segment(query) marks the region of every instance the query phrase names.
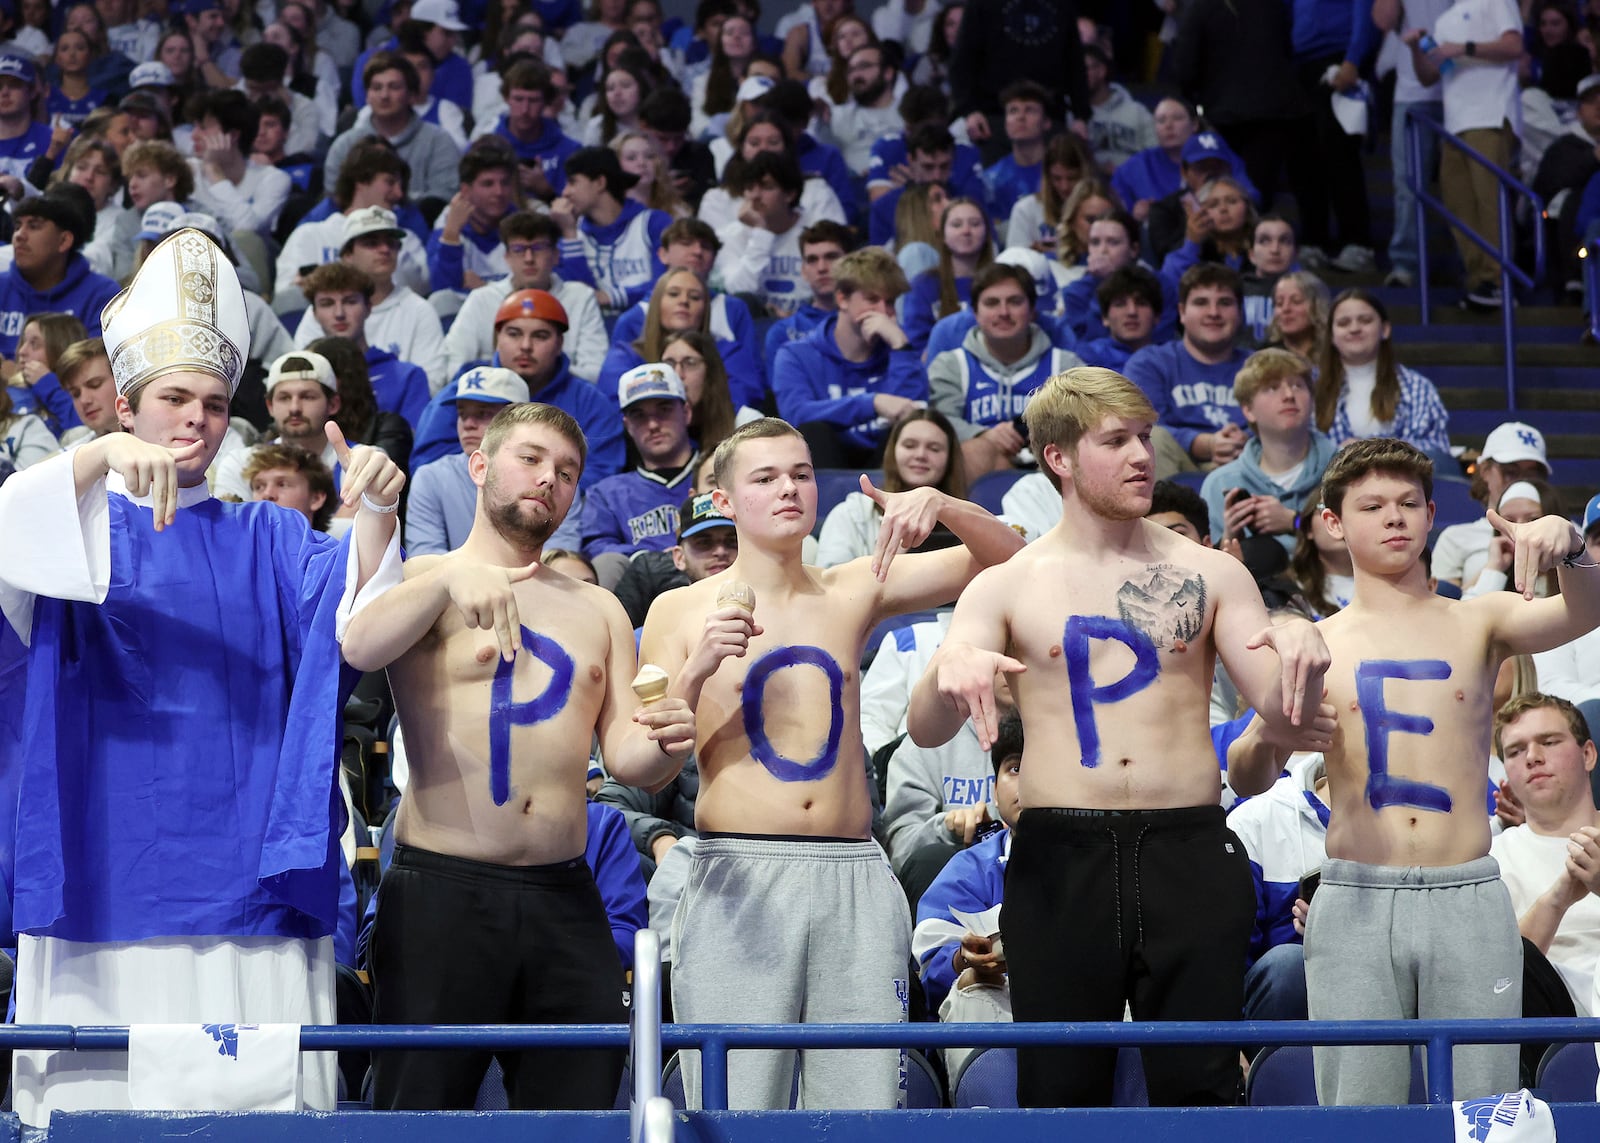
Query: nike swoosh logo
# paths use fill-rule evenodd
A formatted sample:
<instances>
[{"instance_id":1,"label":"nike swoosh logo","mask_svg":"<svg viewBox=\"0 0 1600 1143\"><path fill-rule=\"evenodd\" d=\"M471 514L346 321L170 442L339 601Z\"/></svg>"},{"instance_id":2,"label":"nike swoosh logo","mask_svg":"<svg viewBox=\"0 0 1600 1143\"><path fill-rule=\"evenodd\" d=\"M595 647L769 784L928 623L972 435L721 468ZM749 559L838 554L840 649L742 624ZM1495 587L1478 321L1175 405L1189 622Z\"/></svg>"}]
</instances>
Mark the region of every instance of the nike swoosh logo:
<instances>
[{"instance_id":1,"label":"nike swoosh logo","mask_svg":"<svg viewBox=\"0 0 1600 1143\"><path fill-rule=\"evenodd\" d=\"M1493 989L1494 994L1498 995L1503 993L1511 987L1512 982L1509 980L1504 980L1497 983Z\"/></svg>"}]
</instances>

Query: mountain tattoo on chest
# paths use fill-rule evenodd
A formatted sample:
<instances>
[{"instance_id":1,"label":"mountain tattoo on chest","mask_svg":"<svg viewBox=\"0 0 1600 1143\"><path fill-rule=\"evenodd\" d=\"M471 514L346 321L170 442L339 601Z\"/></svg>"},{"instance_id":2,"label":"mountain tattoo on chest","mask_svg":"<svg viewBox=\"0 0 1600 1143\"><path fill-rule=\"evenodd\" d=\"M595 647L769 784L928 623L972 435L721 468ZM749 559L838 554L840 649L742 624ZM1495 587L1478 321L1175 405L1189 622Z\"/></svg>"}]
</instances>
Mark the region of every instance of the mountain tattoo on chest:
<instances>
[{"instance_id":1,"label":"mountain tattoo on chest","mask_svg":"<svg viewBox=\"0 0 1600 1143\"><path fill-rule=\"evenodd\" d=\"M1125 581L1116 594L1119 616L1125 624L1141 632L1160 650L1171 650L1185 647L1200 635L1204 627L1207 597L1204 579L1199 574L1167 564L1149 565L1143 573Z\"/></svg>"}]
</instances>

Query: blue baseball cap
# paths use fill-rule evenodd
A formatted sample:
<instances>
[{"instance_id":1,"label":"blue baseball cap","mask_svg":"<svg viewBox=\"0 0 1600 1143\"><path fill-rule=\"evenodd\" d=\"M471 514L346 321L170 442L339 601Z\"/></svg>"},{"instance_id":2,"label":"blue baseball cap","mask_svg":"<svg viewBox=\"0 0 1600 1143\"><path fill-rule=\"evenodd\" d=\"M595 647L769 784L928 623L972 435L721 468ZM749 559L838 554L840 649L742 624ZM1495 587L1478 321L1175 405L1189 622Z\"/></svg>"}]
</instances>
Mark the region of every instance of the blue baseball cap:
<instances>
[{"instance_id":1,"label":"blue baseball cap","mask_svg":"<svg viewBox=\"0 0 1600 1143\"><path fill-rule=\"evenodd\" d=\"M1213 131L1195 133L1184 144L1181 153L1182 162L1189 164L1207 160L1220 160L1232 164L1233 153L1221 136Z\"/></svg>"},{"instance_id":2,"label":"blue baseball cap","mask_svg":"<svg viewBox=\"0 0 1600 1143\"><path fill-rule=\"evenodd\" d=\"M1588 500L1583 517L1583 531L1586 537L1600 521L1600 493Z\"/></svg>"},{"instance_id":3,"label":"blue baseball cap","mask_svg":"<svg viewBox=\"0 0 1600 1143\"><path fill-rule=\"evenodd\" d=\"M33 62L27 58L10 54L0 54L0 78L9 77L31 85L36 79L36 72Z\"/></svg>"}]
</instances>

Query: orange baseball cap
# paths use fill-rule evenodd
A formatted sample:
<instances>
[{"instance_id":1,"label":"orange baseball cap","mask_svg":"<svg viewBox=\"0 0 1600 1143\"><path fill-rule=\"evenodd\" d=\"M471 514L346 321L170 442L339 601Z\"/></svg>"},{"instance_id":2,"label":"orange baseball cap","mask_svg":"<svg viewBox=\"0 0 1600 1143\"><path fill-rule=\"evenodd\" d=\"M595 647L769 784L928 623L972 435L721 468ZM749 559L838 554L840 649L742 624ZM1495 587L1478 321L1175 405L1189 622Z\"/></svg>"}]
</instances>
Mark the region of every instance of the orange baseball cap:
<instances>
[{"instance_id":1,"label":"orange baseball cap","mask_svg":"<svg viewBox=\"0 0 1600 1143\"><path fill-rule=\"evenodd\" d=\"M568 329L569 323L567 314L560 302L548 292L536 289L525 289L510 294L496 311L494 322L495 332L508 321L520 318L538 318L557 326L564 332Z\"/></svg>"}]
</instances>

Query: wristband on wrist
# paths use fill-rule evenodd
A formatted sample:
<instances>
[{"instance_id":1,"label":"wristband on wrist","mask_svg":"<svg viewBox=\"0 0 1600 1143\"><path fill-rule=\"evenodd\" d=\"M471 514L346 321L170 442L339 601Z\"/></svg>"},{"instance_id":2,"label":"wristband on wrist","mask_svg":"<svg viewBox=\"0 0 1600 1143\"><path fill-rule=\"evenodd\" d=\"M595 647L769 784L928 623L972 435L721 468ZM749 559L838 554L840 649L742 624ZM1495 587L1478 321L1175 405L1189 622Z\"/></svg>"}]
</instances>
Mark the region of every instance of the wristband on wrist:
<instances>
[{"instance_id":1,"label":"wristband on wrist","mask_svg":"<svg viewBox=\"0 0 1600 1143\"><path fill-rule=\"evenodd\" d=\"M361 496L361 504L363 508L379 515L392 515L397 513L399 508L398 498L395 503L387 505L381 505L373 501L364 491Z\"/></svg>"},{"instance_id":2,"label":"wristband on wrist","mask_svg":"<svg viewBox=\"0 0 1600 1143\"><path fill-rule=\"evenodd\" d=\"M1579 563L1587 553L1587 543L1580 538L1578 545L1562 559L1562 566L1571 569L1589 569L1600 565L1592 561Z\"/></svg>"}]
</instances>

